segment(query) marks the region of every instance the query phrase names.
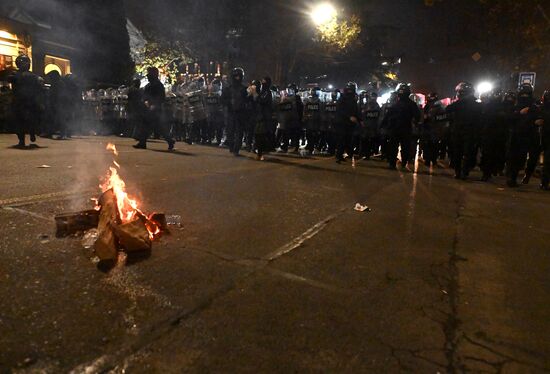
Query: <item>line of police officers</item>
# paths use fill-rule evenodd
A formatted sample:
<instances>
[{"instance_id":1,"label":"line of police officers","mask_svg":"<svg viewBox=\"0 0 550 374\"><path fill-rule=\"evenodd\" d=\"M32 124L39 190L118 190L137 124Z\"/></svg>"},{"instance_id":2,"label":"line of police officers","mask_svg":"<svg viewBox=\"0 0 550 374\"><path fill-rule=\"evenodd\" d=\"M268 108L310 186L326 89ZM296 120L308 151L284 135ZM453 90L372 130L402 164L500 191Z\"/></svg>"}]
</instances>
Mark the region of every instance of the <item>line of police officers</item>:
<instances>
[{"instance_id":1,"label":"line of police officers","mask_svg":"<svg viewBox=\"0 0 550 374\"><path fill-rule=\"evenodd\" d=\"M267 151L287 152L291 145L297 153L303 145L305 154L320 154L335 155L338 164L356 154L365 159L378 154L388 161L390 169L397 169L399 149L402 169L415 160L418 152L428 167L438 166L438 160L448 157L457 179L466 179L472 169L477 167L479 154L483 182L495 175L506 175L508 187L516 187L519 174L524 169L523 184L529 183L542 153L550 156L550 91L545 92L540 103L534 98L532 85L522 84L516 92L493 91L478 101L472 84L460 83L456 88L456 100L445 108L435 93L428 95L426 105L422 110L411 98L411 88L401 83L383 107L378 105L376 92L363 92L358 95L356 83L349 82L343 91L336 90L327 98L318 87L311 89L308 97L302 100L295 84L290 84L281 96L269 77L244 85L244 69L236 68L232 71L229 84L225 87L220 79L215 79L207 86L204 78L174 86L174 92L167 96L157 68L152 67L147 70L148 83L142 91L138 80L128 90L128 115L136 127L137 148L146 148L146 142L153 131L164 137L170 150L174 149L175 139L208 144L215 142L228 148L237 157L244 142L248 151L255 150L260 161ZM25 133L29 133L31 142L36 140L37 115L40 111L36 93L41 90L40 78L29 71L30 61L25 55L16 60L18 70L11 80L14 95L13 106L18 128L19 145L25 145ZM544 157L541 188L548 190L550 179L550 157Z\"/></svg>"}]
</instances>

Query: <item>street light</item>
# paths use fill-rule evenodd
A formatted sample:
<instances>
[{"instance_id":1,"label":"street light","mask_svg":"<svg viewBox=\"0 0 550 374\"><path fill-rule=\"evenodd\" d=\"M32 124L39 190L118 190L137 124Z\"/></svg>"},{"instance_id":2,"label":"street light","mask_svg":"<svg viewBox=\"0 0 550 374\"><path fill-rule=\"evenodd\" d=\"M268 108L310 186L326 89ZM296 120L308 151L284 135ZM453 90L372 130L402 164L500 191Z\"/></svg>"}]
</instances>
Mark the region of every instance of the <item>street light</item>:
<instances>
[{"instance_id":1,"label":"street light","mask_svg":"<svg viewBox=\"0 0 550 374\"><path fill-rule=\"evenodd\" d=\"M476 88L477 93L481 96L492 91L494 87L494 86L491 82L485 81L483 81L478 84Z\"/></svg>"},{"instance_id":2,"label":"street light","mask_svg":"<svg viewBox=\"0 0 550 374\"><path fill-rule=\"evenodd\" d=\"M321 26L326 24L336 18L337 13L336 9L332 4L328 3L322 3L315 6L311 11L310 16L313 21L317 26Z\"/></svg>"}]
</instances>

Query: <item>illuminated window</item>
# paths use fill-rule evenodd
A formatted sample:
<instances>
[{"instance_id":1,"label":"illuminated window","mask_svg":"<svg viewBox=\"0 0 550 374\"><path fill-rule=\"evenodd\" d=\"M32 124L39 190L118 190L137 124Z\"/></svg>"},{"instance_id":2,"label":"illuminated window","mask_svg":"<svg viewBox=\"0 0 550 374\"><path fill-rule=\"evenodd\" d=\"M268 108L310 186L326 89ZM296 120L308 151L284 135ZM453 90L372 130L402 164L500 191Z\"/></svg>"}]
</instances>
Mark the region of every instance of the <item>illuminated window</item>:
<instances>
[{"instance_id":1,"label":"illuminated window","mask_svg":"<svg viewBox=\"0 0 550 374\"><path fill-rule=\"evenodd\" d=\"M45 66L44 73L46 75L53 71L57 71L60 75L64 75L62 73L61 67L55 64L48 64Z\"/></svg>"},{"instance_id":2,"label":"illuminated window","mask_svg":"<svg viewBox=\"0 0 550 374\"><path fill-rule=\"evenodd\" d=\"M30 45L27 47L22 39L18 35L9 32L5 30L0 30L0 71L6 69L14 67L14 63L16 58L21 54L25 54L31 57L32 55L32 50Z\"/></svg>"},{"instance_id":3,"label":"illuminated window","mask_svg":"<svg viewBox=\"0 0 550 374\"><path fill-rule=\"evenodd\" d=\"M70 60L59 57L48 55L46 55L44 63L45 67L44 74L46 74L54 70L58 71L62 75L66 75L71 73L71 69Z\"/></svg>"}]
</instances>

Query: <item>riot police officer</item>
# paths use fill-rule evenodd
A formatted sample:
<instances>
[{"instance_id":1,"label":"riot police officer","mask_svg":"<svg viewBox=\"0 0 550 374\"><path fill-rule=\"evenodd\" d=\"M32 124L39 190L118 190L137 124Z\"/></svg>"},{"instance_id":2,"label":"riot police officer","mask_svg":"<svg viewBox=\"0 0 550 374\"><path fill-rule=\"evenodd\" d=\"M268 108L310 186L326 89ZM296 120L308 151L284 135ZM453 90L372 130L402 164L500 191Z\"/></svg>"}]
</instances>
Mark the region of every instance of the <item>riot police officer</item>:
<instances>
[{"instance_id":1,"label":"riot police officer","mask_svg":"<svg viewBox=\"0 0 550 374\"><path fill-rule=\"evenodd\" d=\"M541 117L540 108L536 106L536 101L533 96L533 87L529 84L522 84L518 93L518 105L522 99L526 103L519 106L524 106L529 103L526 120L527 128L524 130L528 131L526 135L528 159L524 177L522 181L523 184L528 184L532 175L534 172L538 163L542 151L541 132L541 127L539 126ZM518 107L520 111L520 117L523 116L526 107L522 109Z\"/></svg>"},{"instance_id":2,"label":"riot police officer","mask_svg":"<svg viewBox=\"0 0 550 374\"><path fill-rule=\"evenodd\" d=\"M247 103L249 100L247 91L247 87L243 84L244 74L244 70L241 68L234 68L231 75L231 84L222 90L222 102L227 109L228 116L227 131L227 142L230 152L237 156L242 146L243 135L247 121Z\"/></svg>"},{"instance_id":3,"label":"riot police officer","mask_svg":"<svg viewBox=\"0 0 550 374\"><path fill-rule=\"evenodd\" d=\"M361 115L362 123L361 127L359 151L360 155L364 159L369 159L373 154L377 153L376 147L379 127L381 116L381 108L377 101L378 97L377 93L373 91L369 93L365 99L367 102L361 104Z\"/></svg>"},{"instance_id":4,"label":"riot police officer","mask_svg":"<svg viewBox=\"0 0 550 374\"><path fill-rule=\"evenodd\" d=\"M395 170L397 162L397 157L399 146L401 146L401 167L405 169L410 159L412 142L413 122L419 122L421 114L417 104L410 99L411 91L409 85L404 84L400 84L397 89L397 101L393 104L389 106L383 120L382 128L386 131L386 135L388 139L387 150L387 155L390 169Z\"/></svg>"},{"instance_id":5,"label":"riot police officer","mask_svg":"<svg viewBox=\"0 0 550 374\"><path fill-rule=\"evenodd\" d=\"M480 128L482 111L481 104L476 101L474 87L469 83L463 82L458 84L455 90L457 101L448 106L446 111L449 116L451 127L450 141L452 149L451 162L455 172L455 179L466 179L471 171L476 165L477 147Z\"/></svg>"},{"instance_id":6,"label":"riot police officer","mask_svg":"<svg viewBox=\"0 0 550 374\"><path fill-rule=\"evenodd\" d=\"M522 183L527 184L536 166L540 152L540 134L536 122L540 118L533 94L533 87L529 84L523 84L518 88L517 102L514 111L514 118L511 124L507 147L507 185L510 187L517 187L517 178L519 173L525 166L528 154L529 160L524 179Z\"/></svg>"},{"instance_id":7,"label":"riot police officer","mask_svg":"<svg viewBox=\"0 0 550 374\"><path fill-rule=\"evenodd\" d=\"M303 104L300 97L296 94L297 88L295 84L289 84L286 90L286 94L281 98L277 109L279 126L277 130L277 144L279 145L282 152L287 152L290 140L295 147L295 151L298 152L299 130L301 127L301 121L303 113Z\"/></svg>"},{"instance_id":8,"label":"riot police officer","mask_svg":"<svg viewBox=\"0 0 550 374\"><path fill-rule=\"evenodd\" d=\"M205 99L208 127L210 131L210 137L209 142L215 137L218 144L220 145L223 137L224 119L223 107L221 102L222 84L221 80L216 78L210 83L209 92Z\"/></svg>"},{"instance_id":9,"label":"riot police officer","mask_svg":"<svg viewBox=\"0 0 550 374\"><path fill-rule=\"evenodd\" d=\"M26 133L28 133L32 144L36 141L36 133L41 111L42 83L39 77L30 71L31 61L29 57L25 55L21 55L16 58L16 65L18 69L8 80L12 83L13 91L13 106L18 142L17 148L25 148L25 139Z\"/></svg>"},{"instance_id":10,"label":"riot police officer","mask_svg":"<svg viewBox=\"0 0 550 374\"><path fill-rule=\"evenodd\" d=\"M336 116L337 108L337 103L340 98L340 90L337 89L331 92L330 100L324 104L321 118L320 141L320 145L319 145L321 152L325 152L330 155L334 155L335 151L337 138L336 137L336 124L337 120Z\"/></svg>"},{"instance_id":11,"label":"riot police officer","mask_svg":"<svg viewBox=\"0 0 550 374\"><path fill-rule=\"evenodd\" d=\"M443 150L444 144L445 133L448 123L447 115L443 105L439 100L437 93L430 93L427 97L427 102L424 111L424 119L421 128L421 139L424 161L426 166L428 167L437 165L437 160L441 154L446 152Z\"/></svg>"},{"instance_id":12,"label":"riot police officer","mask_svg":"<svg viewBox=\"0 0 550 374\"><path fill-rule=\"evenodd\" d=\"M483 105L483 115L481 139L481 147L482 157L481 161L482 177L482 181L488 181L492 175L496 175L502 172L504 164L502 159L506 153L506 144L508 133L508 122L510 118L503 96L499 91L493 91L488 96L486 101Z\"/></svg>"},{"instance_id":13,"label":"riot police officer","mask_svg":"<svg viewBox=\"0 0 550 374\"><path fill-rule=\"evenodd\" d=\"M189 85L189 90L186 95L187 99L188 117L188 123L190 127L190 131L191 135L190 140L193 142L199 142L205 145L209 136L209 132L204 98L205 92L205 81L203 77L200 77Z\"/></svg>"},{"instance_id":14,"label":"riot police officer","mask_svg":"<svg viewBox=\"0 0 550 374\"><path fill-rule=\"evenodd\" d=\"M137 133L142 126L143 117L145 109L143 101L143 94L141 88L140 90L141 82L139 79L134 79L128 91L127 109L129 125L131 129L131 133L135 137Z\"/></svg>"},{"instance_id":15,"label":"riot police officer","mask_svg":"<svg viewBox=\"0 0 550 374\"><path fill-rule=\"evenodd\" d=\"M263 156L269 147L270 134L272 123L273 101L271 87L271 77L264 77L261 82L257 96L255 97L257 114L256 117L256 123L254 131L254 137L257 153L257 160L263 160Z\"/></svg>"},{"instance_id":16,"label":"riot police officer","mask_svg":"<svg viewBox=\"0 0 550 374\"><path fill-rule=\"evenodd\" d=\"M159 79L159 70L155 67L149 67L147 70L147 78L149 82L144 89L143 97L145 108L144 120L142 126L142 130L140 131L138 144L134 145L134 148L142 149L146 149L147 140L156 125L168 144L168 150L173 150L175 142L172 138L164 123L162 123L162 110L166 95L164 86Z\"/></svg>"},{"instance_id":17,"label":"riot police officer","mask_svg":"<svg viewBox=\"0 0 550 374\"><path fill-rule=\"evenodd\" d=\"M348 157L353 158L353 136L355 127L359 125L360 114L359 111L357 93L357 84L353 82L348 82L344 90L344 92L337 104L337 123L338 143L336 153L336 162L339 163L345 161L344 153L347 153Z\"/></svg>"},{"instance_id":18,"label":"riot police officer","mask_svg":"<svg viewBox=\"0 0 550 374\"><path fill-rule=\"evenodd\" d=\"M313 87L310 91L310 95L304 104L304 121L306 129L307 144L306 149L309 154L313 154L315 151L319 151L319 146L321 126L322 103L320 97L321 90L320 87Z\"/></svg>"}]
</instances>

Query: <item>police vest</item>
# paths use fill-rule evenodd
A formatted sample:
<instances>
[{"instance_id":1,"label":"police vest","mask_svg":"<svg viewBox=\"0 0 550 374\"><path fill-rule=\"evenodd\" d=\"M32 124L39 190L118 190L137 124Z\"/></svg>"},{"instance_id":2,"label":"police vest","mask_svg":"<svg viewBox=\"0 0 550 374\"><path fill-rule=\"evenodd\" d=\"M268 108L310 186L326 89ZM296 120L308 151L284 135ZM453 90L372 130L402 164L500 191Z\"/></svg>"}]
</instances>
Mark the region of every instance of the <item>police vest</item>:
<instances>
[{"instance_id":1,"label":"police vest","mask_svg":"<svg viewBox=\"0 0 550 374\"><path fill-rule=\"evenodd\" d=\"M380 116L380 110L375 110L373 111L366 111L365 114L365 118L368 120L375 120L379 118Z\"/></svg>"},{"instance_id":2,"label":"police vest","mask_svg":"<svg viewBox=\"0 0 550 374\"><path fill-rule=\"evenodd\" d=\"M307 104L306 105L306 111L309 112L318 112L320 109L320 103L309 103Z\"/></svg>"},{"instance_id":3,"label":"police vest","mask_svg":"<svg viewBox=\"0 0 550 374\"><path fill-rule=\"evenodd\" d=\"M336 113L337 109L337 104L335 103L327 103L325 107L325 112L334 113Z\"/></svg>"},{"instance_id":4,"label":"police vest","mask_svg":"<svg viewBox=\"0 0 550 374\"><path fill-rule=\"evenodd\" d=\"M209 96L207 97L206 98L206 104L210 106L217 105L221 104L220 103L220 97L218 96Z\"/></svg>"},{"instance_id":5,"label":"police vest","mask_svg":"<svg viewBox=\"0 0 550 374\"><path fill-rule=\"evenodd\" d=\"M283 102L279 104L279 111L284 112L288 112L293 110L294 109L294 105L290 102Z\"/></svg>"}]
</instances>

